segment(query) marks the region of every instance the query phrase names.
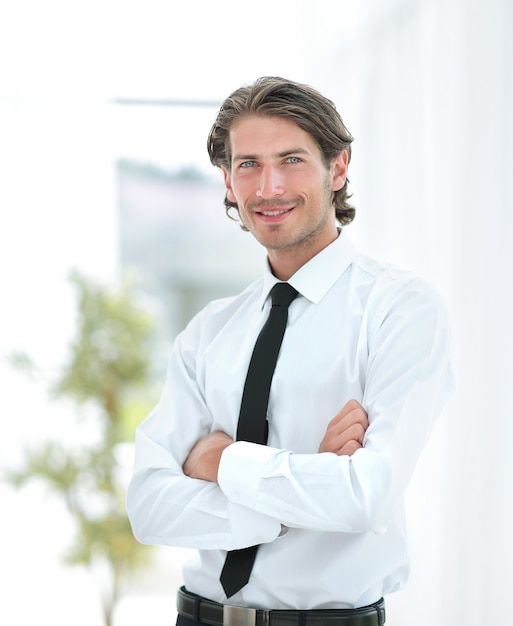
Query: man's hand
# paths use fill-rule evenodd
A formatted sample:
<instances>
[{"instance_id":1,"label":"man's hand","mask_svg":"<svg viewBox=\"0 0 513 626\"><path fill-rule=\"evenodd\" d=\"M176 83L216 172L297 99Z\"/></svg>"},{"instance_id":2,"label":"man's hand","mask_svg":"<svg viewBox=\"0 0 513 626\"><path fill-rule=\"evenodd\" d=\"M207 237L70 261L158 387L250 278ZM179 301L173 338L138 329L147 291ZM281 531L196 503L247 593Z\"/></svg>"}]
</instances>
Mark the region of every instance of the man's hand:
<instances>
[{"instance_id":1,"label":"man's hand","mask_svg":"<svg viewBox=\"0 0 513 626\"><path fill-rule=\"evenodd\" d=\"M369 424L367 414L359 402L355 400L349 400L341 410L330 422L319 448L319 452L331 452L340 456L345 455L351 455L359 449L363 447L363 440Z\"/></svg>"},{"instance_id":2,"label":"man's hand","mask_svg":"<svg viewBox=\"0 0 513 626\"><path fill-rule=\"evenodd\" d=\"M213 482L217 482L218 469L223 450L234 442L225 432L215 431L200 439L191 450L183 466L183 470L186 475L192 478L196 478Z\"/></svg>"}]
</instances>

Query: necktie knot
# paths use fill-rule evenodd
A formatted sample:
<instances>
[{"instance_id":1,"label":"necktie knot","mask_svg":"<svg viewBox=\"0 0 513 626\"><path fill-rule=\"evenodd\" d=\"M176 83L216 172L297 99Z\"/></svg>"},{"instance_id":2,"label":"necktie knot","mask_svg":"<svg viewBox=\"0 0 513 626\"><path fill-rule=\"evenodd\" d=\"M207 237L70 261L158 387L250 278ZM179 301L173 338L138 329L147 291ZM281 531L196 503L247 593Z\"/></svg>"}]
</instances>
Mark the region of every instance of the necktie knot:
<instances>
[{"instance_id":1,"label":"necktie knot","mask_svg":"<svg viewBox=\"0 0 513 626\"><path fill-rule=\"evenodd\" d=\"M298 294L298 291L288 283L284 282L280 282L275 284L271 290L272 307L276 306L288 308L291 303L295 298Z\"/></svg>"}]
</instances>

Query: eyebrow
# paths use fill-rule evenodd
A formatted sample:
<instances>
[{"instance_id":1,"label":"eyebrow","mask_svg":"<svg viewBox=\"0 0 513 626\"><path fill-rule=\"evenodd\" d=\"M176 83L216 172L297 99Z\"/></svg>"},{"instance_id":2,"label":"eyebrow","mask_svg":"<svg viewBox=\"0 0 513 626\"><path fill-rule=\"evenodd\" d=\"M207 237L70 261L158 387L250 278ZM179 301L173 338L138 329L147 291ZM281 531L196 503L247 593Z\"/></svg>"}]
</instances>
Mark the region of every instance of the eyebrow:
<instances>
[{"instance_id":1,"label":"eyebrow","mask_svg":"<svg viewBox=\"0 0 513 626\"><path fill-rule=\"evenodd\" d=\"M283 158L289 156L299 154L310 154L310 151L304 148L292 148L278 153L272 157ZM234 155L232 158L233 162L238 161L254 160L258 160L258 155L254 154L242 154L240 155Z\"/></svg>"}]
</instances>

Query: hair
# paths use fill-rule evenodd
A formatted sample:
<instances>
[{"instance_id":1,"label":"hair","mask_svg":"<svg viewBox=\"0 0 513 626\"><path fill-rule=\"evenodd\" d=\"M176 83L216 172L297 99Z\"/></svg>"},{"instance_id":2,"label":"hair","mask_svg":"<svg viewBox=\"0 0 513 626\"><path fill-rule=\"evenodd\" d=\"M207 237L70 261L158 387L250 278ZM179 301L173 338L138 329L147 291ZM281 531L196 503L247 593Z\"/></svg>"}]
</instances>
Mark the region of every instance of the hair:
<instances>
[{"instance_id":1,"label":"hair","mask_svg":"<svg viewBox=\"0 0 513 626\"><path fill-rule=\"evenodd\" d=\"M240 117L254 115L288 118L311 136L319 147L324 164L328 168L333 160L345 149L348 154L348 162L351 157L351 144L353 138L345 126L333 102L328 99L310 86L278 77L261 77L252 84L242 86L231 94L222 104L208 137L207 148L212 165L231 170L231 161L230 128ZM354 218L356 209L348 203L348 178L344 187L334 193L335 216L342 225L349 224ZM238 209L237 204L229 201L226 195L224 202L228 216L231 209Z\"/></svg>"}]
</instances>

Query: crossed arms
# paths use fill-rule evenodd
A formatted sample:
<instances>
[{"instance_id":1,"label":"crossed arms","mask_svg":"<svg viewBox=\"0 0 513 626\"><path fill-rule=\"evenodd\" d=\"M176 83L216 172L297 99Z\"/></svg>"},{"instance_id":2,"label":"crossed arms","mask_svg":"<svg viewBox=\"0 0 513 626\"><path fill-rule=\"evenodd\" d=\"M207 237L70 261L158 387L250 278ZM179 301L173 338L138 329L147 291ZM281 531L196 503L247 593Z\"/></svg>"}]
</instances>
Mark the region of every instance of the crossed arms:
<instances>
[{"instance_id":1,"label":"crossed arms","mask_svg":"<svg viewBox=\"0 0 513 626\"><path fill-rule=\"evenodd\" d=\"M448 367L448 336L445 318L431 294L411 288L385 298L382 315L362 335L364 347L359 357L343 357L353 367L347 374L335 368L325 370L318 379L319 362L301 361L302 373L280 378L281 402L277 399L274 408L280 419L272 424L273 438L268 446L232 440L237 404L239 361L232 358L224 363L234 368L220 376L216 354L208 369L205 364L218 329L213 327L211 336L203 337L201 317L178 341L169 367L168 380L158 407L138 429L135 470L128 494L128 510L136 537L144 543L227 550L275 540L283 524L293 528L347 533L386 532L434 423L452 388ZM318 380L316 392L292 393L297 390L296 380ZM318 399L329 389L337 389L329 406L320 411ZM293 423L297 421L301 430L296 438ZM349 398L355 398L336 411Z\"/></svg>"},{"instance_id":2,"label":"crossed arms","mask_svg":"<svg viewBox=\"0 0 513 626\"><path fill-rule=\"evenodd\" d=\"M359 449L363 447L364 436L369 424L367 414L359 402L355 400L349 400L329 423L324 437L319 445L319 453L331 452L339 456L345 455L350 456ZM234 442L232 438L221 431L215 431L203 437L194 445L186 459L183 468L184 473L191 478L195 478L217 483L219 465L224 450Z\"/></svg>"}]
</instances>

